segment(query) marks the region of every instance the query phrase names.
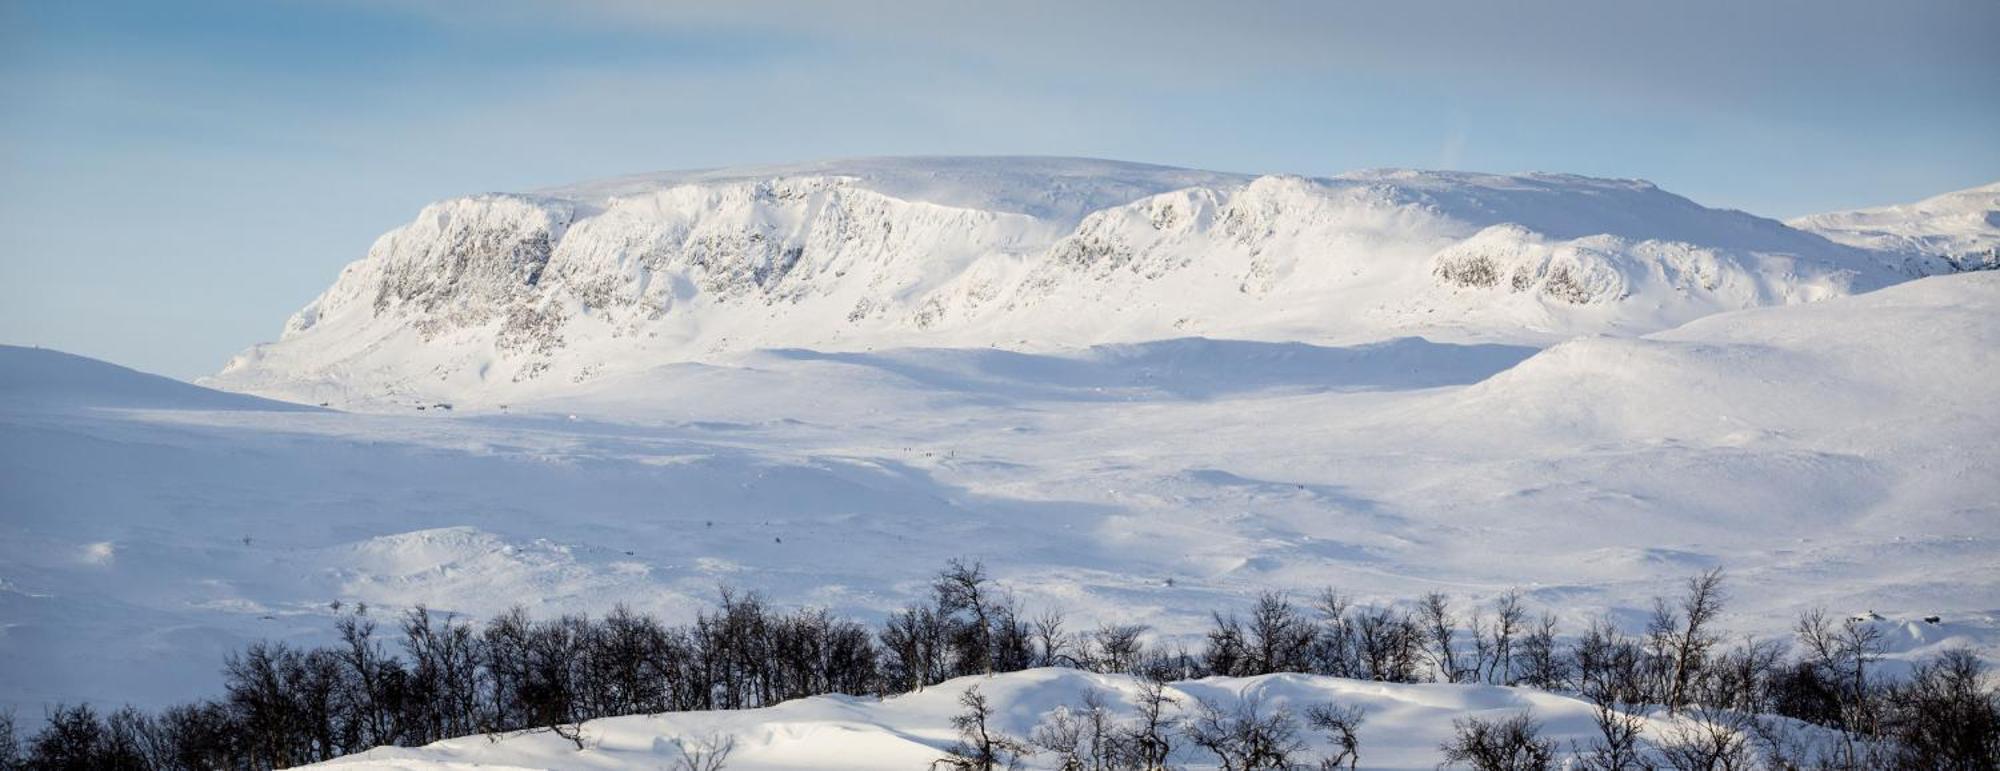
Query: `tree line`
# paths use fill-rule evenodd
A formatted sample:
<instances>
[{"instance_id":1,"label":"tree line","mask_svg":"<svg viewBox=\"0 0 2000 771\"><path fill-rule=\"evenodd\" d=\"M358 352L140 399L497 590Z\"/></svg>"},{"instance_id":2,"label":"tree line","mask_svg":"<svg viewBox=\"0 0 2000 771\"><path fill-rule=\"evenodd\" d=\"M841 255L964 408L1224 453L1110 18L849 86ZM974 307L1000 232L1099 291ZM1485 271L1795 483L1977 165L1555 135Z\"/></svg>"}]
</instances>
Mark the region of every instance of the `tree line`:
<instances>
[{"instance_id":1,"label":"tree line","mask_svg":"<svg viewBox=\"0 0 2000 771\"><path fill-rule=\"evenodd\" d=\"M458 736L548 729L584 747L583 721L618 715L757 707L824 693L893 697L957 677L1053 666L1136 675L1143 685L1138 723L1112 726L1100 702L1057 711L1028 738L1009 738L989 730L971 693L958 728L974 737L940 761L950 768L994 768L1027 751L1052 751L1072 769L1164 768L1175 751L1206 751L1227 768L1294 768L1303 746L1298 718L1283 709L1177 704L1164 684L1212 675L1245 676L1290 672L1399 683L1488 683L1574 694L1595 705L1599 738L1564 754L1540 737L1532 715L1504 721L1462 721L1442 753L1447 762L1477 768L1546 768L1563 761L1582 768L2000 768L2000 693L1989 687L1981 659L1966 650L1946 651L1898 680L1879 675L1885 642L1873 624L1813 610L1800 617L1792 640L1726 642L1717 625L1726 600L1719 570L1692 577L1678 597L1657 599L1645 628L1628 633L1605 619L1565 631L1551 614L1532 614L1518 593L1466 605L1438 592L1405 603L1361 605L1330 589L1301 600L1283 592L1264 592L1245 611L1216 612L1196 648L1147 642L1146 627L1113 623L1077 628L1059 611L1030 614L976 562L953 561L935 577L929 595L872 626L816 609L780 610L756 593L725 590L690 622L674 626L621 607L598 619L574 614L536 620L517 608L481 624L418 607L379 621L364 606L338 614L338 643L313 649L260 641L225 659L222 696L149 713L128 707L102 715L89 705L56 705L39 731L22 739L11 715L0 715L0 769L262 769L313 763L383 745L415 746ZM1308 708L1305 726L1345 752L1319 759L1329 769L1355 763L1360 712L1329 703ZM1687 717L1672 736L1644 736L1642 714L1660 710ZM1833 741L1805 741L1785 721L1809 724Z\"/></svg>"}]
</instances>

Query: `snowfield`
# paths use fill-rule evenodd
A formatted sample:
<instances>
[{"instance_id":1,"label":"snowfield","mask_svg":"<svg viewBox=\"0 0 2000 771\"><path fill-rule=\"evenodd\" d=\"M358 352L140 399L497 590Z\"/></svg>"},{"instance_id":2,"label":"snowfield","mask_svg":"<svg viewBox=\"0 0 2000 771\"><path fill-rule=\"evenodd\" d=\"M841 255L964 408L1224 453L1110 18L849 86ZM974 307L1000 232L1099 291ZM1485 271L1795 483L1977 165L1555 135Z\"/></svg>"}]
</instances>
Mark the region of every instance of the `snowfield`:
<instances>
[{"instance_id":1,"label":"snowfield","mask_svg":"<svg viewBox=\"0 0 2000 771\"><path fill-rule=\"evenodd\" d=\"M920 349L837 355L792 350L746 354L726 363L678 364L584 388L568 398L493 409L362 414L280 408L152 379L147 394L40 399L38 369L75 360L28 349L4 350L10 392L0 413L8 536L0 546L2 692L17 706L71 698L152 705L214 691L222 655L254 638L319 641L331 632L332 603L431 607L485 618L518 602L541 614L633 607L685 619L724 583L871 619L926 591L928 576L950 555L981 559L1031 607L1061 606L1076 617L1149 624L1163 637L1198 633L1210 609L1239 605L1257 589L1339 587L1365 601L1405 600L1434 589L1483 600L1516 585L1575 625L1601 610L1635 621L1650 598L1705 567L1727 567L1735 584L1731 631L1780 636L1799 610L1816 605L1910 621L1898 648L1921 652L1957 640L1993 649L2000 605L1993 383L2000 332L2000 272L1927 278L1854 298L1720 315L1645 338L1584 338L1543 351L1405 340L1347 348L1199 340L1099 349L1073 356ZM99 364L105 381L137 375Z\"/></svg>"},{"instance_id":2,"label":"snowfield","mask_svg":"<svg viewBox=\"0 0 2000 771\"><path fill-rule=\"evenodd\" d=\"M946 558L977 559L1030 610L1059 607L1077 622L1146 624L1150 644L1195 643L1212 610L1242 609L1259 590L1338 588L1362 604L1412 600L1431 590L1481 602L1514 588L1573 630L1600 614L1637 627L1652 599L1712 566L1728 571L1727 636L1784 637L1801 610L1878 614L1895 660L1959 645L2000 656L2000 271L1952 273L1961 242L1925 253L1847 235L1853 216L1784 223L1703 207L1639 181L1387 171L1323 179L1247 177L1097 161L919 159L652 175L535 193L447 200L381 240L268 344L244 353L202 388L38 348L0 347L0 705L30 717L52 702L158 705L218 694L222 657L255 639L324 643L340 607L428 608L484 619L519 604L538 616L630 608L683 622L727 585L873 622L922 594ZM916 767L939 756L963 681L884 701L826 696L742 713L644 715L589 722L586 752L549 733L379 749L337 767L654 767L672 762L674 738L724 731L739 738L730 768ZM1533 706L1559 739L1589 732L1587 704L1529 690L1274 677L1177 683L1180 693L1365 704L1364 767L1431 768L1452 717ZM1090 686L1130 695L1129 679L1035 669L981 681L1016 734Z\"/></svg>"}]
</instances>

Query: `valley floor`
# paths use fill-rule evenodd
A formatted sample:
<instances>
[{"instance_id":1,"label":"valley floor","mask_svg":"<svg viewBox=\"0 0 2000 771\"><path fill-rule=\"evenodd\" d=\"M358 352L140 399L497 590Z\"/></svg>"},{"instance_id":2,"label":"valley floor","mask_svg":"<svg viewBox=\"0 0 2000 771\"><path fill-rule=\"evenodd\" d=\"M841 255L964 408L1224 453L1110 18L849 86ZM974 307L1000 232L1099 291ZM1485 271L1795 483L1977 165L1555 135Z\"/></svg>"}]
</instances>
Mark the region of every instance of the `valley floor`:
<instances>
[{"instance_id":1,"label":"valley floor","mask_svg":"<svg viewBox=\"0 0 2000 771\"><path fill-rule=\"evenodd\" d=\"M1188 339L1043 356L987 350L763 351L601 382L559 400L454 404L452 411L376 404L359 411L276 411L259 404L188 403L134 392L36 391L20 348L0 363L13 389L0 410L0 702L30 716L61 700L149 706L217 694L223 655L257 638L316 644L330 637L335 603L393 610L418 605L483 618L520 603L535 615L605 611L617 604L683 621L726 585L870 620L928 592L930 576L950 557L977 559L1031 611L1058 606L1076 620L1147 624L1158 642L1198 635L1211 610L1245 606L1257 590L1338 588L1364 603L1409 600L1433 590L1480 602L1513 588L1575 629L1599 613L1636 627L1653 598L1710 566L1729 572L1729 634L1782 636L1802 609L1878 613L1892 621L1897 656L1963 643L1994 653L2000 636L2000 423L1992 388L2000 378L2000 273L1931 278L1853 298L1716 316L1642 339L1585 338L1543 350L1405 339L1348 347ZM884 730L895 710L936 711L954 695L941 690L875 707L826 698L780 707L735 767L818 765L841 741L923 763L947 731L943 712ZM1426 766L1452 711L1541 699L1561 732L1576 724L1570 702L1494 689L1446 690L1283 679L1191 687L1323 690L1381 702L1370 761ZM644 756L659 726L751 719L739 715L602 720L596 759ZM1066 698L1078 676L1039 672L1006 681L1028 700ZM435 760L478 760L481 737L434 750ZM511 740L540 753L557 747L546 737Z\"/></svg>"}]
</instances>

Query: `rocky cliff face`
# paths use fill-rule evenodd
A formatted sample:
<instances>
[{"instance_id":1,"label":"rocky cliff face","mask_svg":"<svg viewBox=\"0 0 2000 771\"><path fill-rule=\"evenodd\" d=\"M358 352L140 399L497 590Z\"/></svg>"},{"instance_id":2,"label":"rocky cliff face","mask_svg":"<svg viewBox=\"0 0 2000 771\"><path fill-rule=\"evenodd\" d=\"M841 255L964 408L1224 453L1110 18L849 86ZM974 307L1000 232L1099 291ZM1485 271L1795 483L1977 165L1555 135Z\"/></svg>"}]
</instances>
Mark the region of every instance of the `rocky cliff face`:
<instances>
[{"instance_id":1,"label":"rocky cliff face","mask_svg":"<svg viewBox=\"0 0 2000 771\"><path fill-rule=\"evenodd\" d=\"M908 345L1044 348L1184 336L1349 341L1404 335L1545 342L1576 334L1648 332L1721 310L1806 301L1872 289L1924 270L1744 213L1708 209L1642 182L1553 175L1513 176L1401 171L1366 172L1325 179L1241 176L1100 161L1002 158L859 161L634 177L529 195L484 195L439 202L384 237L287 325L280 341L248 350L212 381L220 386L311 401L502 397L514 391L556 388L611 372L768 347L855 348Z\"/></svg>"}]
</instances>

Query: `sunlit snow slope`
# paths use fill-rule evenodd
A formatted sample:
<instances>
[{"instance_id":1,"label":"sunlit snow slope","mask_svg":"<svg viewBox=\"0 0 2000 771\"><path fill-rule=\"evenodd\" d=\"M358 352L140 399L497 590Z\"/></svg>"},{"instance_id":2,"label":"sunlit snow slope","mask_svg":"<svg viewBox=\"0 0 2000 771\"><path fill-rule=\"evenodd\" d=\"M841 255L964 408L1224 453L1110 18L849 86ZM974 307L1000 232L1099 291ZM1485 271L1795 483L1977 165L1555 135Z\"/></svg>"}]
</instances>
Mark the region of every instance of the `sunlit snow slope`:
<instances>
[{"instance_id":1,"label":"sunlit snow slope","mask_svg":"<svg viewBox=\"0 0 2000 771\"><path fill-rule=\"evenodd\" d=\"M989 347L1038 352L1189 336L1341 344L1420 334L1435 340L1544 344L1577 334L1651 332L1719 311L1817 300L1885 286L1932 270L1903 257L1844 245L1742 212L1710 209L1640 181L1543 174L1371 171L1326 178L1234 175L1094 160L1038 158L916 158L859 160L648 175L527 194L491 194L441 201L382 238L286 326L282 340L244 352L212 381L220 388L360 407L423 400L491 404L554 393L613 374L769 347L859 352L890 347Z\"/></svg>"},{"instance_id":2,"label":"sunlit snow slope","mask_svg":"<svg viewBox=\"0 0 2000 771\"><path fill-rule=\"evenodd\" d=\"M956 738L949 721L962 709L956 700L966 688L975 687L1000 709L992 727L1004 736L1025 737L1046 715L1065 708L1082 714L1085 693L1099 693L1114 720L1136 720L1137 686L1131 678L1045 668L987 678L959 678L916 693L880 701L833 696L796 701L765 709L620 717L583 724L584 750L548 732L515 734L495 742L482 735L445 741L421 748L383 748L312 767L336 771L376 769L436 770L466 768L628 769L674 767L684 746L693 751L733 739L727 767L735 771L775 769L922 769L945 754ZM1246 699L1266 710L1288 709L1299 715L1312 705L1330 703L1361 708L1369 715L1358 732L1362 769L1436 769L1439 743L1449 739L1453 720L1473 716L1495 720L1532 709L1549 737L1586 743L1597 735L1587 702L1526 689L1479 686L1386 684L1297 675L1273 675L1252 678L1212 678L1175 684L1167 694L1177 701L1168 716L1192 714L1198 699L1229 710ZM1197 747L1180 746L1173 755L1174 767L1214 769L1215 759ZM1045 754L1027 759L1026 769L1059 769L1056 757ZM1298 760L1328 753L1324 737L1308 737L1309 745ZM1659 736L1671 719L1655 716L1646 727Z\"/></svg>"},{"instance_id":3,"label":"sunlit snow slope","mask_svg":"<svg viewBox=\"0 0 2000 771\"><path fill-rule=\"evenodd\" d=\"M1433 589L1481 600L1515 586L1573 628L1600 611L1636 624L1651 598L1708 566L1730 571L1729 634L1782 635L1802 608L1887 615L1900 654L1963 641L1994 652L2000 621L2000 424L1992 385L2000 376L2000 271L1922 278L1863 295L1713 315L1645 337L1591 336L1547 348L1403 338L1348 344L1181 338L1044 353L968 348L748 351L605 374L561 392L491 408L367 414L296 410L164 382L139 405L126 391L134 372L29 349L0 350L0 570L0 700L31 714L59 699L151 705L215 693L223 653L260 638L315 642L329 635L335 600L389 612L417 604L486 618L517 602L538 614L605 611L618 602L683 621L723 583L871 620L928 590L927 576L950 556L979 559L1030 608L1063 607L1074 619L1150 624L1156 642L1199 633L1210 610L1240 608L1257 589L1337 587L1364 603L1408 599Z\"/></svg>"},{"instance_id":4,"label":"sunlit snow slope","mask_svg":"<svg viewBox=\"0 0 2000 771\"><path fill-rule=\"evenodd\" d=\"M2000 182L1943 194L1916 203L1808 216L1791 221L1791 225L1849 245L1901 255L1912 266L1928 272L2000 268Z\"/></svg>"}]
</instances>

